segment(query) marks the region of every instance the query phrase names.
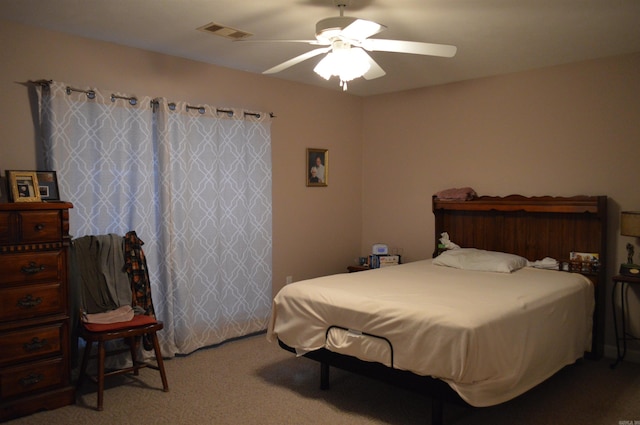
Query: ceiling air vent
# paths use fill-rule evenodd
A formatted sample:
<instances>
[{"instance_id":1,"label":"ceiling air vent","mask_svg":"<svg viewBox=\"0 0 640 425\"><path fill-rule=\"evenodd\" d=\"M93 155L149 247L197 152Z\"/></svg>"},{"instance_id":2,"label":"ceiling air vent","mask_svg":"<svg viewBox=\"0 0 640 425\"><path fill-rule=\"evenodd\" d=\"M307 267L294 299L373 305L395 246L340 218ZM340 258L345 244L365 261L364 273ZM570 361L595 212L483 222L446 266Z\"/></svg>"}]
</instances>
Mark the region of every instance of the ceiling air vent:
<instances>
[{"instance_id":1,"label":"ceiling air vent","mask_svg":"<svg viewBox=\"0 0 640 425\"><path fill-rule=\"evenodd\" d=\"M198 30L209 33L229 39L234 40L240 40L252 36L253 34L248 32L239 30L213 22L198 28Z\"/></svg>"}]
</instances>

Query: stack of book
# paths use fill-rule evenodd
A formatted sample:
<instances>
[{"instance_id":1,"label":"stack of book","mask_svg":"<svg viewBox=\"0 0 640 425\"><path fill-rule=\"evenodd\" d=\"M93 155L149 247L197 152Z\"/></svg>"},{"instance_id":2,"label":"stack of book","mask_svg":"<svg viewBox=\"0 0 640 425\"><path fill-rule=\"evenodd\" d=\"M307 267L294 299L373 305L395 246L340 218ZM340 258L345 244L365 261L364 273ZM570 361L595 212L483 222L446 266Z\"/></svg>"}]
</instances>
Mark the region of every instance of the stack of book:
<instances>
[{"instance_id":1,"label":"stack of book","mask_svg":"<svg viewBox=\"0 0 640 425\"><path fill-rule=\"evenodd\" d=\"M401 264L401 255L381 255L371 254L369 257L369 262L370 268L378 268L392 266L396 265Z\"/></svg>"}]
</instances>

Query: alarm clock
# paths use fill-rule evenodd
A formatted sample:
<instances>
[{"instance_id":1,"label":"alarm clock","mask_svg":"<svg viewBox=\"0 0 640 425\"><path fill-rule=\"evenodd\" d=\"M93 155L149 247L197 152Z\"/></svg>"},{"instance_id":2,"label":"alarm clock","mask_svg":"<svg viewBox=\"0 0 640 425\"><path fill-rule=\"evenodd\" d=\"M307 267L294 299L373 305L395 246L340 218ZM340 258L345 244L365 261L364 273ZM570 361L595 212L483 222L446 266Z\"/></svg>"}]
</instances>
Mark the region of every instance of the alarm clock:
<instances>
[{"instance_id":1,"label":"alarm clock","mask_svg":"<svg viewBox=\"0 0 640 425\"><path fill-rule=\"evenodd\" d=\"M385 244L381 244L377 243L372 246L372 253L375 255L385 255L389 253L388 246Z\"/></svg>"},{"instance_id":2,"label":"alarm clock","mask_svg":"<svg viewBox=\"0 0 640 425\"><path fill-rule=\"evenodd\" d=\"M631 276L640 277L640 265L634 264L621 264L620 269L620 274Z\"/></svg>"}]
</instances>

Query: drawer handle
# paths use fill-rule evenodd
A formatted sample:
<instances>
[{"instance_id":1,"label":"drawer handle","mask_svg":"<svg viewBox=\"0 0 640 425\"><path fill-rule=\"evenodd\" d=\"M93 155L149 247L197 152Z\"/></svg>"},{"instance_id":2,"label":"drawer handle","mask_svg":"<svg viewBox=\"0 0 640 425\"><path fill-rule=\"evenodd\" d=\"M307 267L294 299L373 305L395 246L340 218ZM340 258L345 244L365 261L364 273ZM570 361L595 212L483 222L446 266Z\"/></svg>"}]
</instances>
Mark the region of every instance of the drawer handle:
<instances>
[{"instance_id":1,"label":"drawer handle","mask_svg":"<svg viewBox=\"0 0 640 425\"><path fill-rule=\"evenodd\" d=\"M22 308L26 309L35 307L42 303L42 298L40 297L34 299L32 295L30 295L30 294L19 300L18 301L17 305Z\"/></svg>"},{"instance_id":2,"label":"drawer handle","mask_svg":"<svg viewBox=\"0 0 640 425\"><path fill-rule=\"evenodd\" d=\"M22 272L26 274L31 275L38 273L45 270L45 266L43 265L37 266L35 262L31 262L30 261L29 266L23 267L21 269Z\"/></svg>"},{"instance_id":3,"label":"drawer handle","mask_svg":"<svg viewBox=\"0 0 640 425\"><path fill-rule=\"evenodd\" d=\"M25 387L34 385L40 382L45 378L42 374L33 374L33 373L28 375L28 376L23 378L19 381L22 386Z\"/></svg>"},{"instance_id":4,"label":"drawer handle","mask_svg":"<svg viewBox=\"0 0 640 425\"><path fill-rule=\"evenodd\" d=\"M40 231L42 231L45 227L45 225L40 223L39 223L35 225L35 230Z\"/></svg>"},{"instance_id":5,"label":"drawer handle","mask_svg":"<svg viewBox=\"0 0 640 425\"><path fill-rule=\"evenodd\" d=\"M31 341L32 342L24 343L23 345L23 349L27 352L31 352L35 351L40 350L46 347L48 344L47 340L45 339L40 340L38 337L34 337Z\"/></svg>"}]
</instances>

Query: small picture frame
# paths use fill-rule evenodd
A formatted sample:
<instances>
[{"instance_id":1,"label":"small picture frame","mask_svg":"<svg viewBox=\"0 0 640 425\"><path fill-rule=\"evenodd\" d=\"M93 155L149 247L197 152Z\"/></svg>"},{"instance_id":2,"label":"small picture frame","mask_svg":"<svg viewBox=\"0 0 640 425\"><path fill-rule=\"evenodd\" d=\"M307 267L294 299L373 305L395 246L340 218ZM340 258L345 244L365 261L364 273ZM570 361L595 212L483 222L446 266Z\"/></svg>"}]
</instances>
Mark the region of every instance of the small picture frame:
<instances>
[{"instance_id":1,"label":"small picture frame","mask_svg":"<svg viewBox=\"0 0 640 425\"><path fill-rule=\"evenodd\" d=\"M7 203L9 202L9 198L7 181L6 177L0 176L0 203Z\"/></svg>"},{"instance_id":2,"label":"small picture frame","mask_svg":"<svg viewBox=\"0 0 640 425\"><path fill-rule=\"evenodd\" d=\"M306 182L306 186L311 187L324 187L328 186L328 149L307 148L305 162Z\"/></svg>"},{"instance_id":3,"label":"small picture frame","mask_svg":"<svg viewBox=\"0 0 640 425\"><path fill-rule=\"evenodd\" d=\"M57 175L55 171L36 171L40 196L42 201L59 201L60 199L59 191L58 186Z\"/></svg>"},{"instance_id":4,"label":"small picture frame","mask_svg":"<svg viewBox=\"0 0 640 425\"><path fill-rule=\"evenodd\" d=\"M6 174L9 185L11 196L13 202L40 202L41 200L38 184L37 176L35 171L25 171L7 170Z\"/></svg>"},{"instance_id":5,"label":"small picture frame","mask_svg":"<svg viewBox=\"0 0 640 425\"><path fill-rule=\"evenodd\" d=\"M569 267L571 272L586 273L594 273L598 271L599 265L599 253L571 252L569 257L570 263Z\"/></svg>"}]
</instances>

